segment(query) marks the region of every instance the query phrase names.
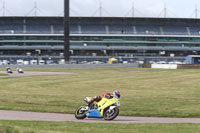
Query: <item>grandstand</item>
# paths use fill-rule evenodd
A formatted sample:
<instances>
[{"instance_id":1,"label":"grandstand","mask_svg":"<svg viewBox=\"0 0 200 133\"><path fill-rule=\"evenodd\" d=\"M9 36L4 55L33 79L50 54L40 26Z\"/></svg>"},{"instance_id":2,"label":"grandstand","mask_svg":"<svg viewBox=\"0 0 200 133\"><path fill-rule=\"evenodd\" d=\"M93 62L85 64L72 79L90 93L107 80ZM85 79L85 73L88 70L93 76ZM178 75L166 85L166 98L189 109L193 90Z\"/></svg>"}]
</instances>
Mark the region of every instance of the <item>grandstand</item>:
<instances>
[{"instance_id":1,"label":"grandstand","mask_svg":"<svg viewBox=\"0 0 200 133\"><path fill-rule=\"evenodd\" d=\"M71 59L75 59L79 61L84 60L106 60L111 57L123 58L125 60L145 60L149 61L152 60L163 59L168 61L173 60L183 60L189 55L200 54L200 19L162 18L133 18L111 17L71 17L70 34L70 45ZM64 42L64 30L63 17L0 17L0 60L6 59L10 60L23 59L29 59L36 58L45 59L51 58L57 60L63 58Z\"/></svg>"}]
</instances>

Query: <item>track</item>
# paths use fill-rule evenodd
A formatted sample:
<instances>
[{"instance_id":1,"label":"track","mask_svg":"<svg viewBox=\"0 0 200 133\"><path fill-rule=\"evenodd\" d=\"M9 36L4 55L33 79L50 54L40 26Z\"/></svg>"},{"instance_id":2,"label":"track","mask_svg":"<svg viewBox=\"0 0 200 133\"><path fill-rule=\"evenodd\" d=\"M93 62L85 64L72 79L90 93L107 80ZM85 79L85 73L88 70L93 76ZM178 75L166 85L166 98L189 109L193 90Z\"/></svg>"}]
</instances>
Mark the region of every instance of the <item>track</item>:
<instances>
[{"instance_id":1,"label":"track","mask_svg":"<svg viewBox=\"0 0 200 133\"><path fill-rule=\"evenodd\" d=\"M200 123L200 118L165 118L147 117L136 117L118 116L115 120L111 121L106 121L102 119L91 119L77 120L74 116L73 114L67 114L49 113L45 113L31 112L13 111L8 111L0 110L0 120L17 120L36 121L45 121L64 122L69 121L74 122L78 122L97 123Z\"/></svg>"},{"instance_id":2,"label":"track","mask_svg":"<svg viewBox=\"0 0 200 133\"><path fill-rule=\"evenodd\" d=\"M45 76L50 75L62 75L71 74L73 73L61 72L30 72L26 71L23 73L19 73L15 71L14 70L12 74L9 74L5 71L0 71L0 73L4 74L8 74L8 76L0 76L0 78L11 77L20 77L35 76L42 76L47 75Z\"/></svg>"}]
</instances>

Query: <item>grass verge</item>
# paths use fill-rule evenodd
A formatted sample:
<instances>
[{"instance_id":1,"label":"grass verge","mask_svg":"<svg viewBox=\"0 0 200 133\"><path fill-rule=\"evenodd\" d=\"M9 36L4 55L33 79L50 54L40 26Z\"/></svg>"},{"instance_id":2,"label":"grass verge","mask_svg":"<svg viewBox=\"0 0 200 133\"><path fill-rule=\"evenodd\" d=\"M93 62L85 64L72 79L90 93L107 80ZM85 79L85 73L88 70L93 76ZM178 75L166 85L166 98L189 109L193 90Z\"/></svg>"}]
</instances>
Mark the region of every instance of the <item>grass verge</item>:
<instances>
[{"instance_id":1,"label":"grass verge","mask_svg":"<svg viewBox=\"0 0 200 133\"><path fill-rule=\"evenodd\" d=\"M4 74L0 73L0 76L7 76L7 74Z\"/></svg>"},{"instance_id":2,"label":"grass verge","mask_svg":"<svg viewBox=\"0 0 200 133\"><path fill-rule=\"evenodd\" d=\"M64 122L46 122L28 121L30 122L22 121L0 121L0 132L3 133L76 133L91 132L100 133L104 132L111 133L115 132L118 133L199 133L200 131L200 125L198 124L114 124L84 123Z\"/></svg>"},{"instance_id":3,"label":"grass verge","mask_svg":"<svg viewBox=\"0 0 200 133\"><path fill-rule=\"evenodd\" d=\"M100 95L104 92L111 92L116 89L120 90L122 95L121 100L120 115L141 116L151 116L174 117L200 117L200 88L199 90L200 82L200 70L170 70L148 69L124 68L111 69L109 68L100 68L96 69L56 69L28 70L31 71L69 72L74 74L62 75L44 76L22 77L14 77L2 78L0 81L0 109L11 110L37 111L44 112L74 113L74 112L78 105L84 104L83 99L86 96L91 96Z\"/></svg>"}]
</instances>

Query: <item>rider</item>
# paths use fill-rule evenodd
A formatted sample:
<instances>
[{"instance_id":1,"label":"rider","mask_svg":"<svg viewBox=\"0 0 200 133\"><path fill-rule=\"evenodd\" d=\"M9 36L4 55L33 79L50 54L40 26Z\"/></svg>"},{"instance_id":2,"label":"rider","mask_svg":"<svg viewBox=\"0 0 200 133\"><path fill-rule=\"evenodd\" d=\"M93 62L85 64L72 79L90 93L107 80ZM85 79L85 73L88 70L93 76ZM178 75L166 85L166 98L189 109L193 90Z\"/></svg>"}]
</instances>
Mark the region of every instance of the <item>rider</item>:
<instances>
[{"instance_id":1,"label":"rider","mask_svg":"<svg viewBox=\"0 0 200 133\"><path fill-rule=\"evenodd\" d=\"M114 97L117 99L120 99L120 92L118 90L114 90L116 91L113 91L113 94L107 93L103 93L102 96L96 95L98 96L93 97L90 101L89 100L88 107L92 107L91 106L94 101L98 102L104 97L108 99L110 99Z\"/></svg>"}]
</instances>

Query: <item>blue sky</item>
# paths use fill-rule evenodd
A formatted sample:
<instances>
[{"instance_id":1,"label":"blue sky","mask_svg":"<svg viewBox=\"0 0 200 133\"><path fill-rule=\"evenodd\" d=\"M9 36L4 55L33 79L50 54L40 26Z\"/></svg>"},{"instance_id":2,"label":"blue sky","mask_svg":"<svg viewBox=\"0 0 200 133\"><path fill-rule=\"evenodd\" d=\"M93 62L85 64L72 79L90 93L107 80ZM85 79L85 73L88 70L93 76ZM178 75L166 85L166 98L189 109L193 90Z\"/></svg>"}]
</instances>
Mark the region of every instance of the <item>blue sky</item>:
<instances>
[{"instance_id":1,"label":"blue sky","mask_svg":"<svg viewBox=\"0 0 200 133\"><path fill-rule=\"evenodd\" d=\"M199 11L198 12L198 17L200 17L200 1L196 0L71 0L70 4L71 8L71 16L99 16L100 14L99 10L98 10L100 3L99 5L100 1L102 3L103 11L103 16L116 16L120 17L127 16L131 16L132 14L132 10L131 10L133 3L135 8L134 12L134 16L141 17L163 17L164 15L164 5L166 5L167 11L167 17L191 18L195 18L195 6L196 4ZM5 15L8 16L29 16L34 15L34 11L30 12L34 7L34 3L37 3L37 9L38 7L37 14L39 16L61 16L64 9L63 8L63 0L6 0L0 0L0 16L4 15L3 14L3 1L4 1L5 5Z\"/></svg>"}]
</instances>

